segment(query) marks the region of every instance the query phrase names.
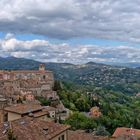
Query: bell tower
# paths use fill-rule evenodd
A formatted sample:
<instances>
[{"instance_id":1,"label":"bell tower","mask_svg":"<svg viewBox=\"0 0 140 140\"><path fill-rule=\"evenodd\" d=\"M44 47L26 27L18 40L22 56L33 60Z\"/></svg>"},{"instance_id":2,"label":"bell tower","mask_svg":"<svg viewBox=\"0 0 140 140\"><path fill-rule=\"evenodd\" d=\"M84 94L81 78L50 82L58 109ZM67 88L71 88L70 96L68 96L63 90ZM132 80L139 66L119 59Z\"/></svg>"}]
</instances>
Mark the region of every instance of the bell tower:
<instances>
[{"instance_id":1,"label":"bell tower","mask_svg":"<svg viewBox=\"0 0 140 140\"><path fill-rule=\"evenodd\" d=\"M45 71L45 64L40 64L39 67L39 71Z\"/></svg>"}]
</instances>

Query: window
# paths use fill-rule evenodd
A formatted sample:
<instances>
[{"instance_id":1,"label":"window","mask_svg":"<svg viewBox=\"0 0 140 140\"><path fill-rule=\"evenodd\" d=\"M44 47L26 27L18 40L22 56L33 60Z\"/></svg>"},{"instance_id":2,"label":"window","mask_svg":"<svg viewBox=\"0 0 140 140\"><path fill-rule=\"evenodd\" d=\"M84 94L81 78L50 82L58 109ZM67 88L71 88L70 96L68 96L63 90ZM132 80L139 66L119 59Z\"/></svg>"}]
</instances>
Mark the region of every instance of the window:
<instances>
[{"instance_id":1,"label":"window","mask_svg":"<svg viewBox=\"0 0 140 140\"><path fill-rule=\"evenodd\" d=\"M63 135L59 137L58 140L65 140L65 136Z\"/></svg>"},{"instance_id":2,"label":"window","mask_svg":"<svg viewBox=\"0 0 140 140\"><path fill-rule=\"evenodd\" d=\"M52 115L52 118L56 117L54 116L56 115Z\"/></svg>"},{"instance_id":3,"label":"window","mask_svg":"<svg viewBox=\"0 0 140 140\"><path fill-rule=\"evenodd\" d=\"M44 81L46 78L46 76L44 74L43 77Z\"/></svg>"},{"instance_id":4,"label":"window","mask_svg":"<svg viewBox=\"0 0 140 140\"><path fill-rule=\"evenodd\" d=\"M62 135L62 139L60 140L64 140L64 135Z\"/></svg>"}]
</instances>

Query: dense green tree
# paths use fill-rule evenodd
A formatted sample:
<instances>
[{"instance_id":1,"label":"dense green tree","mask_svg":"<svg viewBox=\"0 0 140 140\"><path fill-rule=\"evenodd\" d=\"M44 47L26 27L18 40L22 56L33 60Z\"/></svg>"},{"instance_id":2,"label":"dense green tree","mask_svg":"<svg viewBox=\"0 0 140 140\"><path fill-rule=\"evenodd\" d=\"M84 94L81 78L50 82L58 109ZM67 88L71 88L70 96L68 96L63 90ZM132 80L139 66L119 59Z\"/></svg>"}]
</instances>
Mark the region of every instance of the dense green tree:
<instances>
[{"instance_id":1,"label":"dense green tree","mask_svg":"<svg viewBox=\"0 0 140 140\"><path fill-rule=\"evenodd\" d=\"M77 113L72 114L70 117L70 118L65 121L66 124L70 124L71 125L73 130L78 129L84 129L89 130L87 129L92 129L92 130L97 127L97 125L95 121L94 120L94 119L86 117L84 114L76 112Z\"/></svg>"},{"instance_id":2,"label":"dense green tree","mask_svg":"<svg viewBox=\"0 0 140 140\"><path fill-rule=\"evenodd\" d=\"M107 136L111 134L106 130L107 129L103 126L98 126L95 134L98 136L98 135L101 136Z\"/></svg>"},{"instance_id":3,"label":"dense green tree","mask_svg":"<svg viewBox=\"0 0 140 140\"><path fill-rule=\"evenodd\" d=\"M66 123L71 125L73 130L78 129L83 129L88 131L92 130L92 131L96 128L103 128L108 132L111 134L114 132L117 127L131 127L140 129L140 98L138 97L128 95L124 94L121 92L115 92L112 90L105 89L103 88L99 88L92 86L82 86L84 87L77 86L77 88L68 86L68 82L66 87L64 83L62 86L62 89L58 91L60 98L66 107L73 111L77 111L84 112L86 113L75 113L68 118L65 122ZM98 106L102 114L101 117L94 119L96 118L91 118L86 116L85 114L91 110L89 109L95 106Z\"/></svg>"},{"instance_id":4,"label":"dense green tree","mask_svg":"<svg viewBox=\"0 0 140 140\"><path fill-rule=\"evenodd\" d=\"M46 106L50 105L51 101L47 99L46 98L41 96L38 96L35 98L41 102L41 105Z\"/></svg>"},{"instance_id":5,"label":"dense green tree","mask_svg":"<svg viewBox=\"0 0 140 140\"><path fill-rule=\"evenodd\" d=\"M56 80L55 79L53 90L56 91L60 91L62 89L62 85L60 81Z\"/></svg>"},{"instance_id":6,"label":"dense green tree","mask_svg":"<svg viewBox=\"0 0 140 140\"><path fill-rule=\"evenodd\" d=\"M79 111L85 111L85 112L89 110L90 108L90 106L87 100L86 99L81 97L82 98L78 98L75 103L75 105Z\"/></svg>"},{"instance_id":7,"label":"dense green tree","mask_svg":"<svg viewBox=\"0 0 140 140\"><path fill-rule=\"evenodd\" d=\"M8 140L16 140L16 137L15 137L13 132L12 129L9 128L8 130L7 137Z\"/></svg>"}]
</instances>

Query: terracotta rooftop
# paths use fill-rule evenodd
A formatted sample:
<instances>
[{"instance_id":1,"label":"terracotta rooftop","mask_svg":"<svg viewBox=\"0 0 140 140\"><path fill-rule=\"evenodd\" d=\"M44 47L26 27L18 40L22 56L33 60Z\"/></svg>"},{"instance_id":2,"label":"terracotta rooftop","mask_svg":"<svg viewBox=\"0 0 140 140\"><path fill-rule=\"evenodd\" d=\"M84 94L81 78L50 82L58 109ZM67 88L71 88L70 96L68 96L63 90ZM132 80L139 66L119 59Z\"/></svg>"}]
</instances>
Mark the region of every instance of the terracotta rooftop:
<instances>
[{"instance_id":1,"label":"terracotta rooftop","mask_svg":"<svg viewBox=\"0 0 140 140\"><path fill-rule=\"evenodd\" d=\"M119 128L117 128L112 136L117 138L118 137L125 135L125 136L136 135L138 137L140 137L140 130L136 129L129 128L121 127Z\"/></svg>"},{"instance_id":2,"label":"terracotta rooftop","mask_svg":"<svg viewBox=\"0 0 140 140\"><path fill-rule=\"evenodd\" d=\"M44 108L40 105L36 104L17 104L9 107L7 107L3 110L7 111L19 114L24 114L37 111L41 110Z\"/></svg>"},{"instance_id":3,"label":"terracotta rooftop","mask_svg":"<svg viewBox=\"0 0 140 140\"><path fill-rule=\"evenodd\" d=\"M49 106L44 106L43 112L44 111L56 111L56 108Z\"/></svg>"},{"instance_id":4,"label":"terracotta rooftop","mask_svg":"<svg viewBox=\"0 0 140 140\"><path fill-rule=\"evenodd\" d=\"M59 134L70 128L70 126L66 125L59 124L52 122L48 122L35 119L33 120L30 118L26 117L24 118L23 118L13 121L10 124L9 122L3 123L0 124L0 140L2 140L7 137L7 130L10 128L12 128L13 133L16 138L16 140L50 140Z\"/></svg>"},{"instance_id":5,"label":"terracotta rooftop","mask_svg":"<svg viewBox=\"0 0 140 140\"><path fill-rule=\"evenodd\" d=\"M33 113L33 114L35 118L37 118L41 116L43 116L49 114L48 111L44 110L36 112Z\"/></svg>"},{"instance_id":6,"label":"terracotta rooftop","mask_svg":"<svg viewBox=\"0 0 140 140\"><path fill-rule=\"evenodd\" d=\"M70 131L69 129L68 133L68 137L69 139L67 140L109 140L109 138L107 137L100 136L96 136L90 133L88 133L77 131Z\"/></svg>"}]
</instances>

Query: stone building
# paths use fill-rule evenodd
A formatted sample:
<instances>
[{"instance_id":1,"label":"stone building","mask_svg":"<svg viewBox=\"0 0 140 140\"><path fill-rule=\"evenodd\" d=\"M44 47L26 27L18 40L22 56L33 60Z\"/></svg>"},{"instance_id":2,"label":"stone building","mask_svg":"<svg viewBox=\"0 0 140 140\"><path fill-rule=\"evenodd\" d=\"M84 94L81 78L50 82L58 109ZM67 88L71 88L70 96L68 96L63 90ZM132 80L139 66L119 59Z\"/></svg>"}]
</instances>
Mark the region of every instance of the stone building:
<instances>
[{"instance_id":1,"label":"stone building","mask_svg":"<svg viewBox=\"0 0 140 140\"><path fill-rule=\"evenodd\" d=\"M8 103L7 105L7 99L6 99L2 96L0 96L0 123L5 121L7 117L5 111L4 113L4 108L7 107Z\"/></svg>"},{"instance_id":2,"label":"stone building","mask_svg":"<svg viewBox=\"0 0 140 140\"><path fill-rule=\"evenodd\" d=\"M102 114L100 111L99 107L95 106L96 107L92 107L90 110L90 114L89 112L90 117L97 118L101 116Z\"/></svg>"},{"instance_id":3,"label":"stone building","mask_svg":"<svg viewBox=\"0 0 140 140\"><path fill-rule=\"evenodd\" d=\"M45 65L41 64L40 63L39 70L24 70L6 71L0 71L0 95L3 95L10 98L13 98L13 101L16 97L16 95L21 95L24 93L33 92L31 93L35 96L43 96L47 98L56 98L58 97L53 90L54 83L54 79L53 74L51 71L45 70Z\"/></svg>"},{"instance_id":4,"label":"stone building","mask_svg":"<svg viewBox=\"0 0 140 140\"><path fill-rule=\"evenodd\" d=\"M55 108L47 106L48 107L44 107L38 104L15 104L17 105L13 105L9 107L4 108L4 112L7 113L7 121L11 121L22 118L23 117L27 116L31 117L30 116L40 120L49 121L53 121L55 117Z\"/></svg>"}]
</instances>

